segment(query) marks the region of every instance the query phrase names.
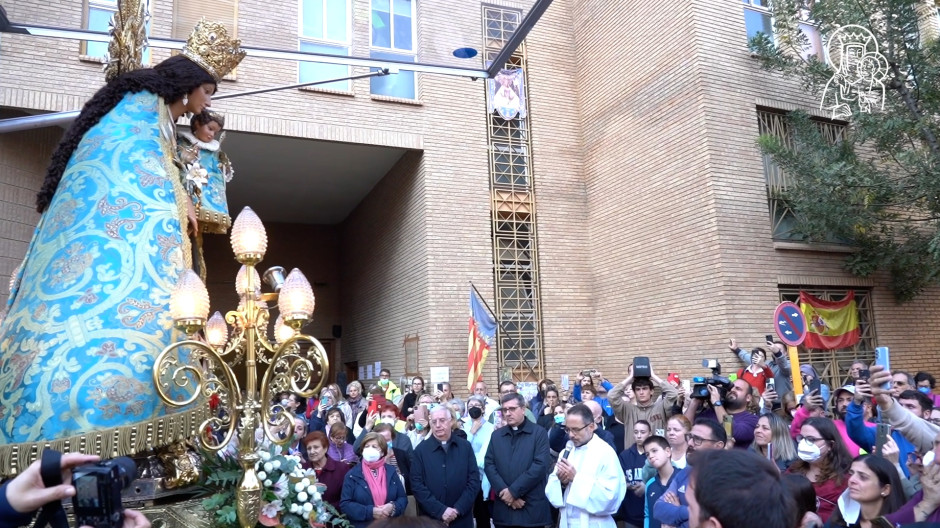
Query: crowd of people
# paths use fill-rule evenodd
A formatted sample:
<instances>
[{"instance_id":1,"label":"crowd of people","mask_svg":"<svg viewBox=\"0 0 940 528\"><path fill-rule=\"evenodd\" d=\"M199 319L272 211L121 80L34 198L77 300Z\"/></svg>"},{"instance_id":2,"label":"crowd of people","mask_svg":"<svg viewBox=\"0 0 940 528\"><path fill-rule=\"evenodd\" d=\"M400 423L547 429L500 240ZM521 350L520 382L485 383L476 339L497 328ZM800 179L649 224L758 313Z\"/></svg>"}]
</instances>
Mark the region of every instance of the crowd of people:
<instances>
[{"instance_id":1,"label":"crowd of people","mask_svg":"<svg viewBox=\"0 0 940 528\"><path fill-rule=\"evenodd\" d=\"M610 382L597 369L580 372L572 384L541 380L536 394L527 400L513 381L502 381L493 395L485 381L478 381L467 398L458 398L446 382L429 391L423 378L415 376L404 389L397 386L386 369L368 390L360 381L325 387L308 402L286 391L272 403L296 416L287 450L302 457L326 489L322 496L357 527L395 525L396 518L425 518L452 527L604 527L637 528L718 526L775 528L842 527L895 527L918 522L940 522L940 464L935 462L940 445L940 408L935 409L935 378L925 371L912 375L855 361L843 375L848 382L833 391L821 383L815 370L804 365L797 371L807 393L800 398L792 392L791 368L782 345L773 342L747 351L729 343L744 365L732 376L720 377L720 366L712 363L713 375L683 382L673 373L662 379L651 369L636 377L631 364L621 382ZM7 485L0 496L0 510L23 513Z\"/></svg>"},{"instance_id":2,"label":"crowd of people","mask_svg":"<svg viewBox=\"0 0 940 528\"><path fill-rule=\"evenodd\" d=\"M673 373L663 379L651 369L636 377L630 364L622 381L610 381L598 370L586 370L560 383L547 379L539 381L537 393L526 399L511 380L500 383L493 395L484 380L477 382L468 398L456 398L448 382L429 389L423 377L413 377L407 386L397 387L386 369L369 389L355 380L344 389L332 384L307 403L286 392L280 401L308 420L297 432L297 452L306 457L327 485L327 498L357 526L404 515L410 510L452 526L616 526L638 528L702 526L712 517L722 526L753 526L766 521L767 512L780 512L770 526L890 527L917 521L940 521L940 476L933 463L935 445L940 446L940 408L934 410L935 377L928 373L889 372L857 360L842 374L848 383L832 391L811 366L803 364L797 371L807 394L794 395L791 369L784 345L771 342L745 351L732 339L728 346L742 362L737 372L722 378L717 363L712 376L683 381ZM766 507L736 508L742 503L705 482L732 486ZM733 479L735 463L745 475Z\"/></svg>"}]
</instances>

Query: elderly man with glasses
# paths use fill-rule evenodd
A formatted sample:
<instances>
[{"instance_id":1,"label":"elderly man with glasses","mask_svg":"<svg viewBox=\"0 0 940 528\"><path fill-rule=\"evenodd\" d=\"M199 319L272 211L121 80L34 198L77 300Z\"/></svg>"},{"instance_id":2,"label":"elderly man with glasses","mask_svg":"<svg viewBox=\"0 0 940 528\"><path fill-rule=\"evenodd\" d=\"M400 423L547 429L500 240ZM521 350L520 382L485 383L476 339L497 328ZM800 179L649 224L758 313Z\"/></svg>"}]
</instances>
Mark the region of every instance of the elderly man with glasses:
<instances>
[{"instance_id":1,"label":"elderly man with glasses","mask_svg":"<svg viewBox=\"0 0 940 528\"><path fill-rule=\"evenodd\" d=\"M674 526L688 526L689 518L689 510L686 495L687 484L692 470L691 466L687 466L675 475L668 489L656 502L653 507L652 516L663 524ZM687 435L689 464L693 459L692 452L713 449L723 450L727 441L727 435L722 425L716 421L708 418L698 418Z\"/></svg>"},{"instance_id":2,"label":"elderly man with glasses","mask_svg":"<svg viewBox=\"0 0 940 528\"><path fill-rule=\"evenodd\" d=\"M551 468L548 440L543 429L525 418L526 407L524 398L516 392L501 397L501 409L506 426L493 432L485 458L484 469L493 491L497 498L493 503L492 519L496 527L544 527L551 523L550 505L545 495L545 487Z\"/></svg>"},{"instance_id":3,"label":"elderly man with glasses","mask_svg":"<svg viewBox=\"0 0 940 528\"><path fill-rule=\"evenodd\" d=\"M481 488L481 479L472 447L468 441L452 433L454 420L451 410L444 406L439 406L430 411L429 420L433 437L419 444L415 449L412 463L411 478L412 490L420 515L428 516L453 528L474 528L473 512L474 502Z\"/></svg>"}]
</instances>

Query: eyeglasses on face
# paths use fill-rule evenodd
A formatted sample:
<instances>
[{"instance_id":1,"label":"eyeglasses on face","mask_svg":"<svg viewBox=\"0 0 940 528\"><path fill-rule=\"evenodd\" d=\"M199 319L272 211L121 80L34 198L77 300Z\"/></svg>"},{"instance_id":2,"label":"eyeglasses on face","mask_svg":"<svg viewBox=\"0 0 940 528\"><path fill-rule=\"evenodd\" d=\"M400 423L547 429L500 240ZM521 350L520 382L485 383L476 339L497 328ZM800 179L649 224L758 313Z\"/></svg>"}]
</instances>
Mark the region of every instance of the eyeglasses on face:
<instances>
[{"instance_id":1,"label":"eyeglasses on face","mask_svg":"<svg viewBox=\"0 0 940 528\"><path fill-rule=\"evenodd\" d=\"M798 443L803 441L804 440L810 443L815 444L821 441L825 441L825 439L816 437L809 436L797 435L796 440Z\"/></svg>"},{"instance_id":2,"label":"eyeglasses on face","mask_svg":"<svg viewBox=\"0 0 940 528\"><path fill-rule=\"evenodd\" d=\"M514 406L512 407L504 407L500 408L500 411L504 413L508 413L517 411L522 408L519 406Z\"/></svg>"},{"instance_id":3,"label":"eyeglasses on face","mask_svg":"<svg viewBox=\"0 0 940 528\"><path fill-rule=\"evenodd\" d=\"M571 427L565 427L566 430L570 433L579 433L583 431L591 425L593 424L589 423L579 428Z\"/></svg>"},{"instance_id":4,"label":"eyeglasses on face","mask_svg":"<svg viewBox=\"0 0 940 528\"><path fill-rule=\"evenodd\" d=\"M699 446L706 442L711 443L717 443L718 441L716 440L704 438L698 436L690 433L685 434L686 441L696 446Z\"/></svg>"}]
</instances>

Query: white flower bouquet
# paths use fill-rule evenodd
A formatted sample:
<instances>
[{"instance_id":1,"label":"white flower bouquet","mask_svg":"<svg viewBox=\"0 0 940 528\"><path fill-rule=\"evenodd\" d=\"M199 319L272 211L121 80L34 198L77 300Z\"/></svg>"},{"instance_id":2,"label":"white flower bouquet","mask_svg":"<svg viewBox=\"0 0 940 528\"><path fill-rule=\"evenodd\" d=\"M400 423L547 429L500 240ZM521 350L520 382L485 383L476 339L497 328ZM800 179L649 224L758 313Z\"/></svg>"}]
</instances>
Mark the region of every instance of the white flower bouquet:
<instances>
[{"instance_id":1,"label":"white flower bouquet","mask_svg":"<svg viewBox=\"0 0 940 528\"><path fill-rule=\"evenodd\" d=\"M315 471L303 468L301 457L284 453L279 445L264 445L258 449L259 460L255 469L262 486L262 508L257 522L262 526L276 528L300 528L351 527L350 523L331 505L322 499L322 485L317 483ZM217 454L206 454L203 459L207 485L216 492L202 503L205 510L214 513L214 524L219 528L238 528L234 491L242 472L235 453L231 450L224 449Z\"/></svg>"}]
</instances>

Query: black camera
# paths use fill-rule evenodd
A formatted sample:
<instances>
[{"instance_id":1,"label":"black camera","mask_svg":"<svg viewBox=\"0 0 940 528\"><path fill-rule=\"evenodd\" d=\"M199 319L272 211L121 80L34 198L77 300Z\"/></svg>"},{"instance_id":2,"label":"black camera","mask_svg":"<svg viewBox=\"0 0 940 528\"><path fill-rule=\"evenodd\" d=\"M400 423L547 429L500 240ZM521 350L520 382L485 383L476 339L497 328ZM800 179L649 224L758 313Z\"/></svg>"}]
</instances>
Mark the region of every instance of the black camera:
<instances>
[{"instance_id":1,"label":"black camera","mask_svg":"<svg viewBox=\"0 0 940 528\"><path fill-rule=\"evenodd\" d=\"M721 370L721 364L715 359L704 359L702 363L703 367L711 368L712 376L707 378L699 376L693 377L690 397L695 399L708 400L710 397L708 389L709 385L716 387L718 389L721 399L724 400L727 394L733 386L729 378L720 376Z\"/></svg>"},{"instance_id":2,"label":"black camera","mask_svg":"<svg viewBox=\"0 0 940 528\"><path fill-rule=\"evenodd\" d=\"M136 465L133 460L127 457L116 458L80 466L72 470L72 483L76 491L72 500L77 526L91 526L95 528L121 528L124 521L122 498L122 492L136 477Z\"/></svg>"}]
</instances>

